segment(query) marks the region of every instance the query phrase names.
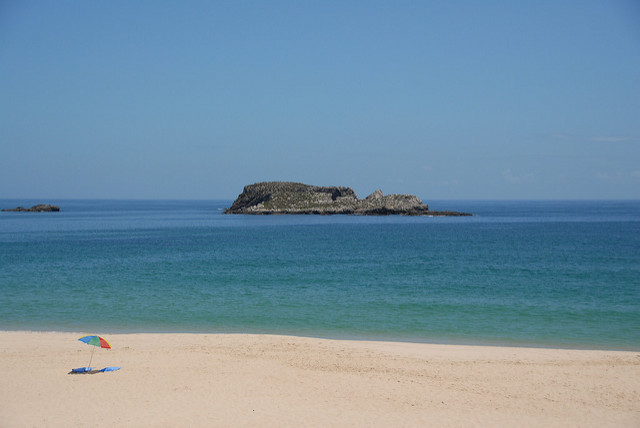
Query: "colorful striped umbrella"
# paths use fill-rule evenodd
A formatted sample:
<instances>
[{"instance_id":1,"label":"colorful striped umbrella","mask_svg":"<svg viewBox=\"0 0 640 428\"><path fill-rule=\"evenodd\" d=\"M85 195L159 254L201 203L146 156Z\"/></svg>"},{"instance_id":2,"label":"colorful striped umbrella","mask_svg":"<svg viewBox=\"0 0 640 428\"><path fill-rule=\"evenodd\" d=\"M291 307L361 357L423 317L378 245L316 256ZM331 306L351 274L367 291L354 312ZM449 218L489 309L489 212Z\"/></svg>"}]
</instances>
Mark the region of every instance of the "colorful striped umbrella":
<instances>
[{"instance_id":1,"label":"colorful striped umbrella","mask_svg":"<svg viewBox=\"0 0 640 428\"><path fill-rule=\"evenodd\" d=\"M93 346L107 349L111 349L111 346L107 340L99 336L93 335L88 335L90 336L85 336L78 339L80 341ZM90 368L93 355L95 348L92 348L91 358L88 366Z\"/></svg>"}]
</instances>

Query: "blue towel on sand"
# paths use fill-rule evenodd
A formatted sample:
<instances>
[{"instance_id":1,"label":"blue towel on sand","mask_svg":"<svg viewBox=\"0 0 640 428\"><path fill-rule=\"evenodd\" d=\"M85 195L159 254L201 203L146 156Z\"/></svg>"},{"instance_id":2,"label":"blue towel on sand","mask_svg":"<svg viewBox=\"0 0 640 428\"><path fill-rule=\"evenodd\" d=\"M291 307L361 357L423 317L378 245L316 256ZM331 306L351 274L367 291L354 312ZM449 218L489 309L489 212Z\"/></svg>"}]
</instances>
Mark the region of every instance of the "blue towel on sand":
<instances>
[{"instance_id":1,"label":"blue towel on sand","mask_svg":"<svg viewBox=\"0 0 640 428\"><path fill-rule=\"evenodd\" d=\"M106 372L119 370L122 367L106 367L102 369L101 368L100 372Z\"/></svg>"}]
</instances>

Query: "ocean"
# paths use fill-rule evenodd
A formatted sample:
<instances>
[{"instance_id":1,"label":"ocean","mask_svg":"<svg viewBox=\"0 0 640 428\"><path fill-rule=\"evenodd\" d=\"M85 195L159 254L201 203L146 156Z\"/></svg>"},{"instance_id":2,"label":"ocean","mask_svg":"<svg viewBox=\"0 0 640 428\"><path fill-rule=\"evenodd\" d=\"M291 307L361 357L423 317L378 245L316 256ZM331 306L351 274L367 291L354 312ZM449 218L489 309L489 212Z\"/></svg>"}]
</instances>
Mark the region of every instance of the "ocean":
<instances>
[{"instance_id":1,"label":"ocean","mask_svg":"<svg viewBox=\"0 0 640 428\"><path fill-rule=\"evenodd\" d=\"M249 216L221 214L233 201L0 200L1 209L51 202L62 207L59 213L0 213L0 330L74 331L95 333L140 332L261 333L336 338L444 343L640 350L640 201L427 201L432 209L472 212L474 217Z\"/></svg>"}]
</instances>

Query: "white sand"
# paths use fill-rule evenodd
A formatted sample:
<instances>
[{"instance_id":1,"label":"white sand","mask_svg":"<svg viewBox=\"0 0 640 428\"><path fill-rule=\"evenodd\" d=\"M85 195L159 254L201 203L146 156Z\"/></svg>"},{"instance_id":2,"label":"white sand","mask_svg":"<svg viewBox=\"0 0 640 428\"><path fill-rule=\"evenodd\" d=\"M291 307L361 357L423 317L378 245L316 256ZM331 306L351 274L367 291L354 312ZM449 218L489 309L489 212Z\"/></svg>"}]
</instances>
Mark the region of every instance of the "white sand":
<instances>
[{"instance_id":1,"label":"white sand","mask_svg":"<svg viewBox=\"0 0 640 428\"><path fill-rule=\"evenodd\" d=\"M640 427L640 353L597 351L461 346L376 342L342 341L267 335L103 334L113 346L113 350L95 349L93 367L123 366L118 372L69 376L70 369L88 364L92 347L76 340L81 333L0 332L0 427L49 426L395 426L593 426Z\"/></svg>"}]
</instances>

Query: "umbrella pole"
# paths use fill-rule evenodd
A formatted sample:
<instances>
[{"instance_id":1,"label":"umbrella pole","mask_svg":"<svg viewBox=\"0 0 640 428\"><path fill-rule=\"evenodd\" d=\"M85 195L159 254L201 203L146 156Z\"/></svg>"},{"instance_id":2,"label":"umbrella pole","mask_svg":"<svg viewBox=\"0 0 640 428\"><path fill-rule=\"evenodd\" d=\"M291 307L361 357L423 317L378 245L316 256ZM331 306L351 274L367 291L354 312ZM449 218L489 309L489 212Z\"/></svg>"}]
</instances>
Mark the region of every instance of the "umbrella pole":
<instances>
[{"instance_id":1,"label":"umbrella pole","mask_svg":"<svg viewBox=\"0 0 640 428\"><path fill-rule=\"evenodd\" d=\"M89 365L87 366L90 367L91 367L91 365L93 354L95 350L95 347L92 347L92 351Z\"/></svg>"}]
</instances>

